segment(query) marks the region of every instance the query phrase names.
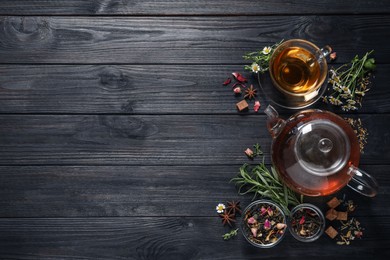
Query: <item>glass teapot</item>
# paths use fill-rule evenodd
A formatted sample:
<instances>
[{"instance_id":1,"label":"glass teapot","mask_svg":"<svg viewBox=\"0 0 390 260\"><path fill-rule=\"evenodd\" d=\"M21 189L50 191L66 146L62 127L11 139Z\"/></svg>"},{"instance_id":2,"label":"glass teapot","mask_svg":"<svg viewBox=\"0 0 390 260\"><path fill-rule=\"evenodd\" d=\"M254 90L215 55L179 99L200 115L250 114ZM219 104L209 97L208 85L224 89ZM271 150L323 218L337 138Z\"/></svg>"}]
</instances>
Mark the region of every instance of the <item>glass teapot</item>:
<instances>
[{"instance_id":1,"label":"glass teapot","mask_svg":"<svg viewBox=\"0 0 390 260\"><path fill-rule=\"evenodd\" d=\"M325 196L334 193L347 185L354 190L366 196L373 197L377 194L378 185L375 179L371 176L357 167L360 159L360 149L357 137L351 126L342 118L333 113L316 109L305 110L295 114L286 120L281 119L276 111L272 106L268 106L265 110L267 117L267 127L273 139L271 154L273 164L283 182L293 190L301 194L308 196Z\"/></svg>"}]
</instances>

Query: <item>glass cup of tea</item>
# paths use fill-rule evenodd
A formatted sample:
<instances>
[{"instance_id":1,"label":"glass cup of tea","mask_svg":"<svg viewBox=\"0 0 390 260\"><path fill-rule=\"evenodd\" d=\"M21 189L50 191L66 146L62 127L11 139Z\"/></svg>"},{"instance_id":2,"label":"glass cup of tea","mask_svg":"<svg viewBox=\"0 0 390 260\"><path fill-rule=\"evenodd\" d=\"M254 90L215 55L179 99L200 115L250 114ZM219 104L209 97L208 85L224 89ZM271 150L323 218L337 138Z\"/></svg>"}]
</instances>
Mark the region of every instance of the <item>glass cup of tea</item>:
<instances>
[{"instance_id":1,"label":"glass cup of tea","mask_svg":"<svg viewBox=\"0 0 390 260\"><path fill-rule=\"evenodd\" d=\"M305 102L302 104L310 103L310 101L317 98L320 93L320 89L327 79L328 70L326 58L331 52L331 49L328 45L320 49L314 44L308 41L300 39L292 39L284 42L277 47L271 56L269 66L270 76L274 87L288 99L298 102Z\"/></svg>"}]
</instances>

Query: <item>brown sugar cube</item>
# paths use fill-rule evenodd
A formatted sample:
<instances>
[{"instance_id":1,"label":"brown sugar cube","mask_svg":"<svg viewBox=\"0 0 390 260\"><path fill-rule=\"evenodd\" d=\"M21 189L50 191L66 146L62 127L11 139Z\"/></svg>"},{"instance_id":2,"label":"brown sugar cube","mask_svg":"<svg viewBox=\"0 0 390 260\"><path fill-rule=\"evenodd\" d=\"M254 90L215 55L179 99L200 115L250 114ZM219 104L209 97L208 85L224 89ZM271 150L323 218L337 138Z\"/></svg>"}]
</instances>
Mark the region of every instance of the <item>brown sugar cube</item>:
<instances>
[{"instance_id":1,"label":"brown sugar cube","mask_svg":"<svg viewBox=\"0 0 390 260\"><path fill-rule=\"evenodd\" d=\"M348 213L346 212L337 212L337 220L339 220L346 221L348 218Z\"/></svg>"},{"instance_id":2,"label":"brown sugar cube","mask_svg":"<svg viewBox=\"0 0 390 260\"><path fill-rule=\"evenodd\" d=\"M333 239L338 235L337 229L336 231L332 226L329 226L325 231L326 234Z\"/></svg>"},{"instance_id":3,"label":"brown sugar cube","mask_svg":"<svg viewBox=\"0 0 390 260\"><path fill-rule=\"evenodd\" d=\"M331 208L335 208L340 205L340 201L335 197L333 197L329 202L328 200L327 205Z\"/></svg>"},{"instance_id":4,"label":"brown sugar cube","mask_svg":"<svg viewBox=\"0 0 390 260\"><path fill-rule=\"evenodd\" d=\"M241 101L236 104L237 109L240 111L240 112L245 110L248 109L248 104L245 99Z\"/></svg>"},{"instance_id":5,"label":"brown sugar cube","mask_svg":"<svg viewBox=\"0 0 390 260\"><path fill-rule=\"evenodd\" d=\"M326 214L326 218L331 221L332 221L337 218L338 214L338 212L334 209L332 208L328 210Z\"/></svg>"}]
</instances>

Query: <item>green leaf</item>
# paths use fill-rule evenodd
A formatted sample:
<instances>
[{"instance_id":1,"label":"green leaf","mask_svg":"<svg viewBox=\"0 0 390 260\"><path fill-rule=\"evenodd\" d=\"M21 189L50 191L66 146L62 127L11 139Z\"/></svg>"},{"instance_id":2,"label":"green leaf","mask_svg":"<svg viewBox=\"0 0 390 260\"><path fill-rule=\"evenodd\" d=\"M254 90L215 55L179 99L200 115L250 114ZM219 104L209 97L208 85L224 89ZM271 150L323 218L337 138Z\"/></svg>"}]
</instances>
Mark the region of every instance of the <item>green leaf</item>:
<instances>
[{"instance_id":1,"label":"green leaf","mask_svg":"<svg viewBox=\"0 0 390 260\"><path fill-rule=\"evenodd\" d=\"M364 68L368 70L374 70L376 68L375 59L373 58L369 58L371 59L367 59L364 64Z\"/></svg>"}]
</instances>

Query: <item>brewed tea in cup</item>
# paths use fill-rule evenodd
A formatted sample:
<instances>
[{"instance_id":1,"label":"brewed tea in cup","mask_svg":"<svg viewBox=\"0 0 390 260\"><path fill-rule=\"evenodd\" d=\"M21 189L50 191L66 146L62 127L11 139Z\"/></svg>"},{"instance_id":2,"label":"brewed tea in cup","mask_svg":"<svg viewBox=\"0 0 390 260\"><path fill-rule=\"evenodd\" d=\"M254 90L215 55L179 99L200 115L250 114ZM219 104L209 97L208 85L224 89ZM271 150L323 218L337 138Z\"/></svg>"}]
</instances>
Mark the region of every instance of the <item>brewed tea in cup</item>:
<instances>
[{"instance_id":1,"label":"brewed tea in cup","mask_svg":"<svg viewBox=\"0 0 390 260\"><path fill-rule=\"evenodd\" d=\"M319 89L324 83L327 77L327 67L326 56L330 54L331 48L327 46L321 49L312 43L301 39L293 39L284 42L276 48L270 59L270 75L274 86L281 92L287 96L293 98L301 98L306 101L316 97Z\"/></svg>"}]
</instances>

